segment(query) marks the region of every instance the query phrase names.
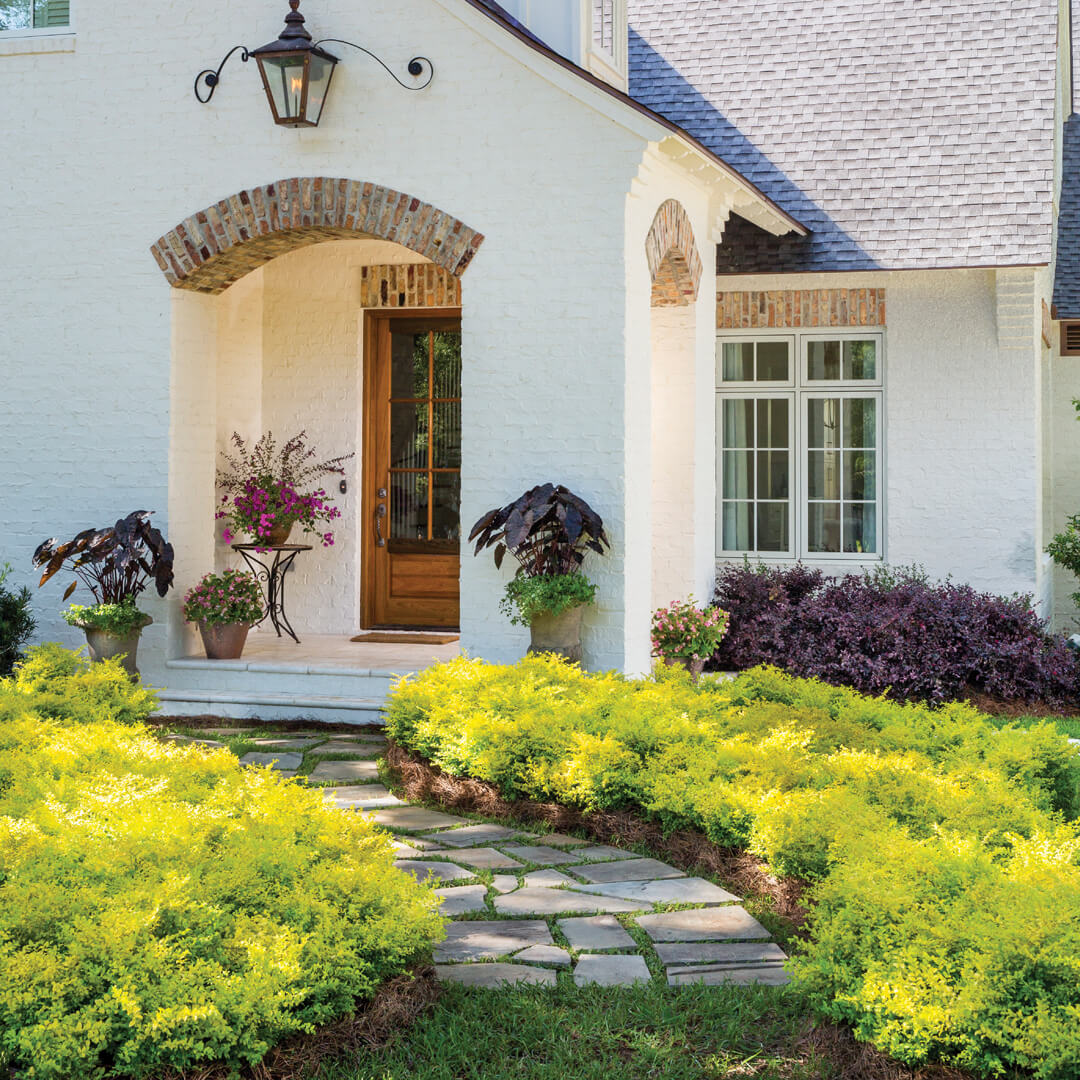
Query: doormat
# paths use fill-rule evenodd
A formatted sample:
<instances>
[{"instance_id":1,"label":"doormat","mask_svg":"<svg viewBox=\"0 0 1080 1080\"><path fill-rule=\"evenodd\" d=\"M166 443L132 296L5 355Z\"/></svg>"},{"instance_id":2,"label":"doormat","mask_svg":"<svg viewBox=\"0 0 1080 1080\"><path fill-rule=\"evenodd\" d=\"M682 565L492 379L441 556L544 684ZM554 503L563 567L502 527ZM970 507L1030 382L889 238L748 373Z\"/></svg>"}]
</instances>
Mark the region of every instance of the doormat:
<instances>
[{"instance_id":1,"label":"doormat","mask_svg":"<svg viewBox=\"0 0 1080 1080\"><path fill-rule=\"evenodd\" d=\"M459 634L452 633L405 632L369 631L350 638L351 642L368 643L401 644L418 644L437 645L448 644L459 640Z\"/></svg>"}]
</instances>

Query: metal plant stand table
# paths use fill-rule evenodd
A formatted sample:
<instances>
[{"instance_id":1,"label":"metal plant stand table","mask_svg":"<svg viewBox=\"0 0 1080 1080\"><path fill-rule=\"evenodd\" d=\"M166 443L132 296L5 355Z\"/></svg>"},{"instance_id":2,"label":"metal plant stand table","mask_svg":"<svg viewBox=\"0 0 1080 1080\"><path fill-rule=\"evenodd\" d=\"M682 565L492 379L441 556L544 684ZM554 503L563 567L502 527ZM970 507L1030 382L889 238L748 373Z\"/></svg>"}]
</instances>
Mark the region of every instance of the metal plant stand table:
<instances>
[{"instance_id":1,"label":"metal plant stand table","mask_svg":"<svg viewBox=\"0 0 1080 1080\"><path fill-rule=\"evenodd\" d=\"M299 639L288 620L285 609L285 576L299 552L312 550L312 545L297 545L233 544L232 548L240 553L252 573L263 589L266 606L266 612L256 625L261 625L268 616L279 638L283 630L298 644ZM272 559L260 558L272 554Z\"/></svg>"}]
</instances>

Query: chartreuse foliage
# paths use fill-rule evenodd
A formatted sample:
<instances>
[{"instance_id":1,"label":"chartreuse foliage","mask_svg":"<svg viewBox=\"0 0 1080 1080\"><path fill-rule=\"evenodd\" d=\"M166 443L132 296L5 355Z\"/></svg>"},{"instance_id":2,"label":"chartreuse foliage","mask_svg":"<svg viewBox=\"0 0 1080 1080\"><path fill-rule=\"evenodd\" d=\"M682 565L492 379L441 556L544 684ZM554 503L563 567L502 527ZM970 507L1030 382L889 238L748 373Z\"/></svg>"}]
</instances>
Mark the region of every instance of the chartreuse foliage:
<instances>
[{"instance_id":1,"label":"chartreuse foliage","mask_svg":"<svg viewBox=\"0 0 1080 1080\"><path fill-rule=\"evenodd\" d=\"M398 973L441 932L431 893L392 866L389 843L359 816L326 809L318 792L283 782L266 769L242 769L229 752L165 745L136 721L153 707L152 695L132 684L116 662L91 666L56 646L33 651L15 680L0 681L0 1072L31 1080L73 1080L189 1069L217 1060L235 1067L257 1062L277 1041L347 1013L389 975Z\"/></svg>"},{"instance_id":2,"label":"chartreuse foliage","mask_svg":"<svg viewBox=\"0 0 1080 1080\"><path fill-rule=\"evenodd\" d=\"M584 809L630 808L671 828L696 827L718 844L745 847L765 858L776 872L801 876L813 882L812 940L794 966L803 986L822 1013L852 1022L859 1034L910 1065L941 1059L989 1076L1017 1067L1049 1080L1080 1076L1080 871L1077 867L1080 758L1050 724L999 730L966 703L934 708L890 702L760 667L730 682L692 686L682 673L636 682L613 674L589 675L552 657L531 657L511 667L462 659L430 669L399 686L390 706L389 733L448 771L494 782L505 794L555 800Z\"/></svg>"}]
</instances>

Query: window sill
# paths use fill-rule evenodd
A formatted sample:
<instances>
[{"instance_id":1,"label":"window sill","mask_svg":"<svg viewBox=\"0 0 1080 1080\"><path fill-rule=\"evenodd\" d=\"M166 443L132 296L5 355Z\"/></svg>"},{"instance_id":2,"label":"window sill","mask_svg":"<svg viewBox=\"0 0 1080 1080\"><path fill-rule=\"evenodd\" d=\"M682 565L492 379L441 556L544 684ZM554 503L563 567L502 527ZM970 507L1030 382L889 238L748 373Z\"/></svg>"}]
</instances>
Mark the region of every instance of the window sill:
<instances>
[{"instance_id":1,"label":"window sill","mask_svg":"<svg viewBox=\"0 0 1080 1080\"><path fill-rule=\"evenodd\" d=\"M27 55L57 53L74 53L76 46L76 37L73 32L55 33L57 32L43 33L28 32L23 34L8 36L0 35L0 56Z\"/></svg>"}]
</instances>

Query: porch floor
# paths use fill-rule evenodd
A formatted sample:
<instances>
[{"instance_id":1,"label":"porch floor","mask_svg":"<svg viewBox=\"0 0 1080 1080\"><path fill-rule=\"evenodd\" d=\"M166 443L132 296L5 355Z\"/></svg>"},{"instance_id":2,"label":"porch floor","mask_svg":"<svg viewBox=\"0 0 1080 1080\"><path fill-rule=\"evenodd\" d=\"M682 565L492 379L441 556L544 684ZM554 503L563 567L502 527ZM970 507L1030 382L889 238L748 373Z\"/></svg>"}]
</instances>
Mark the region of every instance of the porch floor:
<instances>
[{"instance_id":1,"label":"porch floor","mask_svg":"<svg viewBox=\"0 0 1080 1080\"><path fill-rule=\"evenodd\" d=\"M233 670L276 671L296 673L332 673L399 674L421 670L436 662L452 659L461 653L460 642L455 642L443 645L352 642L347 636L324 634L304 635L298 644L287 637L279 637L272 632L253 631L249 636L241 659L234 661L213 661L197 654L167 663L169 667L190 667L194 666Z\"/></svg>"}]
</instances>

